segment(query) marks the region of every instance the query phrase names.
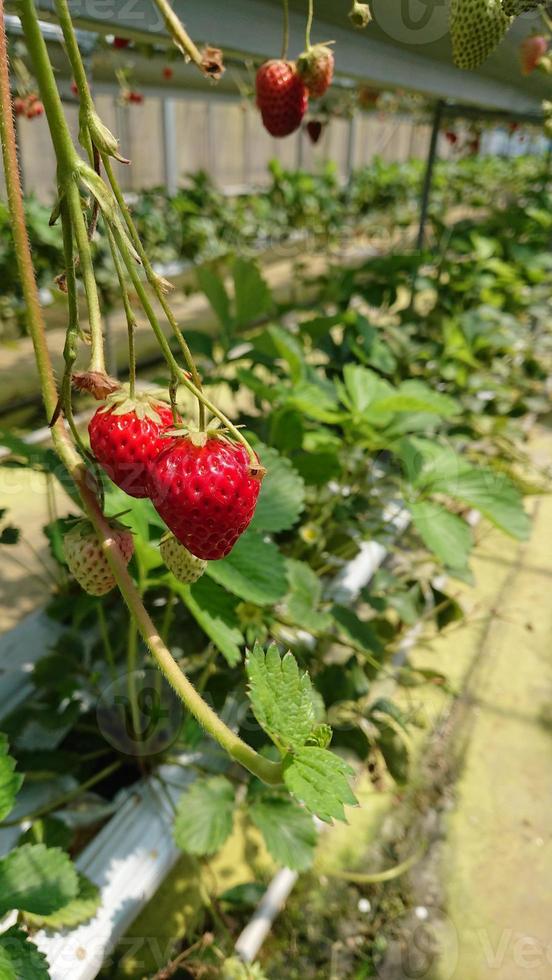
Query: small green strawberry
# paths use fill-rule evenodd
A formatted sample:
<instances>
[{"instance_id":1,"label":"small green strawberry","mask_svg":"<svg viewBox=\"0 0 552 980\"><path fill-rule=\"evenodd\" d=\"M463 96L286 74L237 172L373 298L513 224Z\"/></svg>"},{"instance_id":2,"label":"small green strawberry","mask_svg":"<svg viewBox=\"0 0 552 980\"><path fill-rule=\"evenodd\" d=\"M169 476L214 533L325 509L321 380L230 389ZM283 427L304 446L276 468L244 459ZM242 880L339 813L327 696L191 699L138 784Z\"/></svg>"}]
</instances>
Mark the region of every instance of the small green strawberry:
<instances>
[{"instance_id":1,"label":"small green strawberry","mask_svg":"<svg viewBox=\"0 0 552 980\"><path fill-rule=\"evenodd\" d=\"M193 584L202 576L207 566L207 562L194 556L171 534L166 534L160 542L160 550L164 563L177 579L184 584Z\"/></svg>"},{"instance_id":2,"label":"small green strawberry","mask_svg":"<svg viewBox=\"0 0 552 980\"><path fill-rule=\"evenodd\" d=\"M544 0L502 0L502 5L504 12L507 16L518 16L524 13L535 10L540 7L544 6Z\"/></svg>"},{"instance_id":3,"label":"small green strawberry","mask_svg":"<svg viewBox=\"0 0 552 980\"><path fill-rule=\"evenodd\" d=\"M489 56L504 37L512 21L505 13L500 0L451 0L449 22L454 62L459 68L469 70L477 69Z\"/></svg>"},{"instance_id":4,"label":"small green strawberry","mask_svg":"<svg viewBox=\"0 0 552 980\"><path fill-rule=\"evenodd\" d=\"M65 558L70 570L85 592L94 596L104 595L113 589L116 583L107 559L102 550L95 531L90 522L82 520L66 534L63 543ZM112 540L127 566L134 552L133 535L122 525L114 521L110 525L112 532Z\"/></svg>"}]
</instances>

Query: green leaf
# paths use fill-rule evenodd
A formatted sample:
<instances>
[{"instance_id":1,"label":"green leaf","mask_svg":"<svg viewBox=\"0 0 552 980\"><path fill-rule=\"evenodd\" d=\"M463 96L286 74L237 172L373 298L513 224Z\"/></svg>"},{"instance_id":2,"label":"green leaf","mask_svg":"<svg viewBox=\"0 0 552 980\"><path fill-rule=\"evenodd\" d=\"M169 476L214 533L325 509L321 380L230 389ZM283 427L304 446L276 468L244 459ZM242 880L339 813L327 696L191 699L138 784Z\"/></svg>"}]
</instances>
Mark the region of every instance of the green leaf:
<instances>
[{"instance_id":1,"label":"green leaf","mask_svg":"<svg viewBox=\"0 0 552 980\"><path fill-rule=\"evenodd\" d=\"M312 629L316 631L327 629L332 625L332 617L327 613L320 612L318 608L322 594L322 585L320 579L307 563L293 559L288 559L286 563L290 591L285 600L285 607L286 615L296 624L307 630Z\"/></svg>"},{"instance_id":2,"label":"green leaf","mask_svg":"<svg viewBox=\"0 0 552 980\"><path fill-rule=\"evenodd\" d=\"M270 290L254 261L238 257L233 264L233 273L235 296L235 327L247 326L263 315L272 311L274 304Z\"/></svg>"},{"instance_id":3,"label":"green leaf","mask_svg":"<svg viewBox=\"0 0 552 980\"><path fill-rule=\"evenodd\" d=\"M262 834L269 852L277 863L297 871L303 871L310 867L313 860L317 837L312 817L294 801L278 796L264 796L251 804L248 810L249 817Z\"/></svg>"},{"instance_id":4,"label":"green leaf","mask_svg":"<svg viewBox=\"0 0 552 980\"><path fill-rule=\"evenodd\" d=\"M73 928L87 921L95 915L101 904L101 896L100 889L83 874L78 873L78 892L75 898L54 913L44 916L28 913L24 915L25 921L34 928L47 928L53 930L58 930L66 928Z\"/></svg>"},{"instance_id":5,"label":"green leaf","mask_svg":"<svg viewBox=\"0 0 552 980\"><path fill-rule=\"evenodd\" d=\"M339 411L338 405L335 398L335 390L332 386L315 384L311 382L302 381L294 386L286 402L287 408L293 408L303 415L316 421L332 423L337 423L343 419L343 413Z\"/></svg>"},{"instance_id":6,"label":"green leaf","mask_svg":"<svg viewBox=\"0 0 552 980\"><path fill-rule=\"evenodd\" d=\"M50 975L46 956L28 938L27 934L16 925L0 935L0 980L49 980Z\"/></svg>"},{"instance_id":7,"label":"green leaf","mask_svg":"<svg viewBox=\"0 0 552 980\"><path fill-rule=\"evenodd\" d=\"M462 569L466 567L472 546L472 536L470 528L462 518L449 512L439 504L429 501L420 501L409 506L414 524L424 543L429 550L433 552L442 563L451 569Z\"/></svg>"},{"instance_id":8,"label":"green leaf","mask_svg":"<svg viewBox=\"0 0 552 980\"><path fill-rule=\"evenodd\" d=\"M185 852L196 855L212 855L221 847L232 831L235 800L234 787L224 776L215 776L207 779L198 780L180 797L174 823L174 838L177 846Z\"/></svg>"},{"instance_id":9,"label":"green leaf","mask_svg":"<svg viewBox=\"0 0 552 980\"><path fill-rule=\"evenodd\" d=\"M33 845L27 844L9 853L0 860L0 915L15 909L40 915L48 915L63 907L76 897L78 889L77 872L68 855L56 848L48 848L41 844Z\"/></svg>"},{"instance_id":10,"label":"green leaf","mask_svg":"<svg viewBox=\"0 0 552 980\"><path fill-rule=\"evenodd\" d=\"M11 811L15 802L15 798L20 788L23 781L23 777L14 771L16 765L15 761L8 753L8 744L7 737L2 733L0 733L0 822L6 818Z\"/></svg>"},{"instance_id":11,"label":"green leaf","mask_svg":"<svg viewBox=\"0 0 552 980\"><path fill-rule=\"evenodd\" d=\"M257 643L253 650L248 652L246 660L246 669L249 681L249 695L254 714L262 728L278 746L297 748L303 746L316 724L315 707L311 682L307 673L300 672L294 656L289 652L282 657L276 645L272 644L266 652Z\"/></svg>"},{"instance_id":12,"label":"green leaf","mask_svg":"<svg viewBox=\"0 0 552 980\"><path fill-rule=\"evenodd\" d=\"M354 610L346 606L336 604L332 608L331 614L338 625L340 634L342 633L351 640L373 655L378 655L383 653L383 648L381 643L377 636L375 631L371 624L360 619Z\"/></svg>"},{"instance_id":13,"label":"green leaf","mask_svg":"<svg viewBox=\"0 0 552 980\"><path fill-rule=\"evenodd\" d=\"M284 559L276 545L270 541L264 540L258 532L251 530L240 538L230 554L222 560L209 562L206 571L209 576L229 591L247 601L262 605L271 605L283 597L287 590L287 584Z\"/></svg>"},{"instance_id":14,"label":"green leaf","mask_svg":"<svg viewBox=\"0 0 552 980\"><path fill-rule=\"evenodd\" d=\"M515 538L525 540L529 536L531 525L529 517L524 511L522 497L506 475L486 469L471 467L455 477L451 484L447 481L435 483L432 489L436 492L444 492L476 509L500 529Z\"/></svg>"},{"instance_id":15,"label":"green leaf","mask_svg":"<svg viewBox=\"0 0 552 980\"><path fill-rule=\"evenodd\" d=\"M391 395L394 390L390 384L379 377L374 371L358 365L348 364L343 370L344 386L341 391L341 398L345 405L355 414L363 414L375 402Z\"/></svg>"},{"instance_id":16,"label":"green leaf","mask_svg":"<svg viewBox=\"0 0 552 980\"><path fill-rule=\"evenodd\" d=\"M303 480L294 468L289 460L270 447L256 444L256 449L267 472L263 481L254 517L250 527L254 529L275 533L290 529L297 521L304 508L305 498L305 488Z\"/></svg>"},{"instance_id":17,"label":"green leaf","mask_svg":"<svg viewBox=\"0 0 552 980\"><path fill-rule=\"evenodd\" d=\"M460 406L456 400L448 396L435 391L422 382L413 380L404 382L397 387L396 392L378 400L374 406L379 412L404 412L433 414L444 417L449 417L459 414Z\"/></svg>"},{"instance_id":18,"label":"green leaf","mask_svg":"<svg viewBox=\"0 0 552 980\"><path fill-rule=\"evenodd\" d=\"M354 774L352 768L338 756L324 748L305 746L285 758L283 763L284 773L284 781L289 791L313 814L323 821L331 823L333 819L345 821L344 805L357 805L357 801L349 785L349 780Z\"/></svg>"},{"instance_id":19,"label":"green leaf","mask_svg":"<svg viewBox=\"0 0 552 980\"><path fill-rule=\"evenodd\" d=\"M236 600L213 581L204 576L191 587L179 583L173 585L198 623L224 656L230 666L235 666L242 658L240 647L244 645L244 638L239 628L235 611Z\"/></svg>"},{"instance_id":20,"label":"green leaf","mask_svg":"<svg viewBox=\"0 0 552 980\"><path fill-rule=\"evenodd\" d=\"M14 964L5 948L2 945L2 937L0 934L0 980L17 980L17 975Z\"/></svg>"},{"instance_id":21,"label":"green leaf","mask_svg":"<svg viewBox=\"0 0 552 980\"><path fill-rule=\"evenodd\" d=\"M293 383L297 383L305 374L306 368L302 348L294 336L282 328L274 325L270 325L253 339L253 347L255 351L273 360L280 359L285 361L288 365L290 378Z\"/></svg>"},{"instance_id":22,"label":"green leaf","mask_svg":"<svg viewBox=\"0 0 552 980\"><path fill-rule=\"evenodd\" d=\"M223 280L219 275L206 265L202 265L197 270L197 275L199 287L205 294L213 310L219 319L223 327L228 329L231 324L230 301Z\"/></svg>"}]
</instances>

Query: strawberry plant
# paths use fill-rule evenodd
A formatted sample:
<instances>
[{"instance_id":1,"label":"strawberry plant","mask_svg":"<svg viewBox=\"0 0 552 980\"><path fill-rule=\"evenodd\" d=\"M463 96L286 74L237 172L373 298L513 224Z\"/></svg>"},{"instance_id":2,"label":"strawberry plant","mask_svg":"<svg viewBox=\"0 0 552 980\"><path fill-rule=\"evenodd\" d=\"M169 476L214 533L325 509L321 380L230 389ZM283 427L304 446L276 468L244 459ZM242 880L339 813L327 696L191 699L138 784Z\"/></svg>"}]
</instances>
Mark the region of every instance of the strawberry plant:
<instances>
[{"instance_id":1,"label":"strawberry plant","mask_svg":"<svg viewBox=\"0 0 552 980\"><path fill-rule=\"evenodd\" d=\"M311 865L316 841L314 817L331 824L357 803L351 783L361 765L401 787L409 779L409 725L417 722L377 688L381 677L410 684L446 681L437 671L418 672L394 658L408 628L422 617L443 628L463 613L436 573L468 581L474 534L469 517L472 509L518 540L526 538L522 436L515 418L544 409L534 345L548 266L547 188L527 191L528 208L492 209L477 226L467 220L449 228L433 217L434 254L394 253L324 274L308 307L278 304L254 261L230 258L231 290L218 268L202 265L197 279L221 325L215 341L204 341L201 373L119 186L111 160L126 161L95 109L66 0L54 1L78 95L82 159L71 140L34 3L22 0L19 13L58 163L58 197L50 221L60 226L62 254L55 252L67 314L63 375L56 385L47 347L26 227L15 149L5 33L0 29L0 125L14 252L55 453L6 437L12 465L29 463L58 477L71 494L76 520L51 520L46 532L64 580L48 611L63 627L53 648L34 666L32 696L1 723L21 769L36 775L71 773L73 785L45 803L11 813L20 780L3 740L0 753L0 817L6 827L28 821L31 838L0 860L1 912L21 911L21 923L0 936L0 968L10 977L28 961L38 976L47 975L22 926L71 926L93 913L98 895L78 876L62 848L80 849L78 834L63 837L60 815L94 788L83 823L91 828L117 807L117 789L194 750L194 778L178 805L173 825L176 843L189 854L212 855L227 841L238 818L257 828L272 859L300 871ZM211 248L213 227L240 228L247 243L306 226L326 240L393 203L393 222L408 224L420 169L377 166L340 192L332 168L317 176L287 173L275 163L268 201L249 199L229 211L202 177L171 206L173 226L181 228L180 255L197 242L185 236L191 212L200 224L206 200L212 223L204 238ZM280 136L300 126L309 93L317 98L332 80L333 52L309 44L313 10L309 3L305 54L296 65L288 61L286 18L283 55L258 69L257 98L266 127ZM129 384L125 389L106 374L97 257L102 248L112 277L102 289L120 294L128 326ZM460 61L470 62L492 46L500 16L497 5L457 1L453 9ZM164 366L152 391L136 390L134 305L139 305L157 341ZM203 75L216 78L223 70L220 51L196 48L166 0L155 0L171 36ZM389 551L388 563L350 595L338 577L369 541ZM141 740L143 704L135 677L151 666L159 669L153 688L151 737ZM476 168L453 166L456 183L443 176L438 189L440 207L457 200ZM74 389L101 402L89 425L90 444L74 419ZM144 208L135 210L162 246L163 233ZM87 371L74 372L77 354L87 344L90 359ZM177 703L170 733L158 722ZM367 5L354 3L353 16L368 21ZM487 27L471 50L483 12ZM94 241L97 222L103 230L99 253ZM472 200L488 188L481 179Z\"/></svg>"}]
</instances>

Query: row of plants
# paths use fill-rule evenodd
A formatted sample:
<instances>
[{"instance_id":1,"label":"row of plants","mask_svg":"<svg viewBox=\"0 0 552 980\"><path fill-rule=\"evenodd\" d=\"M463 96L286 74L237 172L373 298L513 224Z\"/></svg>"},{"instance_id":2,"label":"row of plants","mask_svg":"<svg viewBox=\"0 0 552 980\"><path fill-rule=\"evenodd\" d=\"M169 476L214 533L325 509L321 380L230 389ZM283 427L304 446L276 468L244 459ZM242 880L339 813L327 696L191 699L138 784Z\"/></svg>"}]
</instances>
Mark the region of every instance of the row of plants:
<instances>
[{"instance_id":1,"label":"row of plants","mask_svg":"<svg viewBox=\"0 0 552 980\"><path fill-rule=\"evenodd\" d=\"M135 224L152 260L163 265L182 260L199 263L237 251L243 254L285 245L299 233L309 237L309 247L321 249L357 234L383 234L416 224L423 171L423 162L389 163L376 159L371 165L355 172L344 186L340 181L336 166L330 162L320 172L288 171L275 160L270 167L271 182L265 190L232 197L223 194L203 171L190 177L186 186L170 197L162 187L142 192L131 205ZM536 157L520 157L509 160L488 157L441 162L436 169L431 208L436 221L452 207L488 207L498 188L502 199L517 198L530 183L544 179L544 161ZM11 339L25 332L25 312L7 203L0 202L0 274L4 283L0 303L0 339ZM60 297L54 284L63 266L63 244L60 228L50 223L51 209L29 196L24 204L39 285ZM118 301L118 284L107 240L100 227L95 246L95 268L106 308Z\"/></svg>"},{"instance_id":2,"label":"row of plants","mask_svg":"<svg viewBox=\"0 0 552 980\"><path fill-rule=\"evenodd\" d=\"M326 823L346 819L345 806L355 806L354 779L365 770L399 791L409 780L409 728L420 721L377 687L384 676L399 684L446 683L438 667L422 672L393 659L408 627L424 619L443 629L463 614L442 574L469 581L473 532L469 516L472 508L517 540L530 533L522 492L536 491L522 439L528 420L546 408L542 392L548 356L542 301L547 269L541 230L534 232L533 212L546 211L548 189L533 181L512 237L492 212L486 229L463 225L440 229L428 254L394 253L353 268L334 268L320 279L316 304L278 306L254 261L243 257L229 260L234 289L228 292L219 271L203 265L197 279L221 324L219 335L192 355L121 193L110 158L120 158L117 142L95 111L67 0L54 1L80 104L80 141L87 159L80 158L69 133L34 1L22 0L17 10L58 161L58 197L51 220L63 231L62 291L68 298L63 377L55 384L26 233L17 161L4 20L0 25L0 132L17 262L54 451L32 447L10 433L1 436L11 453L8 465L34 467L62 483L74 501L74 513L52 519L46 530L61 582L48 611L64 628L52 649L34 663L32 696L1 720L0 809L4 828L25 831L0 862L0 913L16 912L18 922L0 933L0 967L6 980L48 976L47 965L32 937L37 927L56 931L89 920L102 898L94 884L76 873L74 858L119 804L121 789L150 774L159 793L166 792L160 761L173 761L195 776L175 809L173 837L181 850L202 860L219 851L237 820L256 829L273 861L303 871L311 865L316 844L314 817ZM128 324L130 379L126 389L106 375L95 232L98 221L104 230ZM140 304L165 360L158 389L147 394L136 389L134 305ZM369 540L383 543L389 562L356 596L335 592L335 577ZM221 74L220 51L195 48L167 0L154 0L174 41L207 76ZM248 973L235 962L224 963L232 938L221 933L205 950L204 975ZM90 445L73 418L74 387L103 402L89 425ZM89 370L74 372L77 351L89 342ZM9 547L18 534L3 514L2 547ZM243 421L239 427L221 409L222 390L229 392L230 411ZM177 356L160 326L161 311L175 336ZM407 514L410 526L397 541L398 516ZM30 802L37 783L48 788L40 803ZM314 9L309 5L306 54Z\"/></svg>"},{"instance_id":3,"label":"row of plants","mask_svg":"<svg viewBox=\"0 0 552 980\"><path fill-rule=\"evenodd\" d=\"M532 184L517 208L494 209L476 224L471 218L441 232L439 252L374 258L355 269L334 267L319 282L319 301L310 309L278 306L252 260L232 260L233 296L226 293L220 269L202 267L198 279L221 323L217 340L205 340L199 367L215 392L223 385L234 394L254 449L268 470L252 524L227 558L208 563L205 576L192 585L182 583L165 567L158 547L165 526L150 502L130 498L104 479L105 513L122 519L134 534L134 555L129 566L145 605L176 660L204 697L257 749L263 746L263 730L322 750L330 737L339 759L377 774L378 786L405 786L409 770L409 728L418 718L377 693L376 679L391 675L398 684L446 683L437 665L427 674L391 664L406 631L422 618L443 629L463 615L454 597L453 578L470 579L469 560L474 535L466 518L473 507L508 534L523 539L529 531L521 494L539 491L543 478L531 473L524 447L526 420L549 410L545 387L552 351L546 304L550 268L548 192ZM260 831L275 862L305 871L312 861L317 838L306 807L241 770L221 753L213 753L193 716L177 711L167 684L152 685L149 654L114 594L95 598L80 591L67 571L62 539L71 525L64 516L45 529L59 567L59 585L47 612L65 626L60 639L33 669L34 695L1 725L11 744L4 761L5 817L24 772L26 784L71 774L69 800L52 800L33 815L18 848L3 859L13 881L25 875L25 897L6 893L6 907L22 907L19 930L70 925L91 916L100 898L91 884L68 870L67 861L101 823L117 790L189 750L197 752L197 778L175 814L175 840L188 853L209 857L225 842L238 811ZM353 604L333 597L332 580L367 539L384 543L391 557ZM243 654L272 643L293 651L286 686L278 692L279 652L270 647L271 716L245 689ZM67 485L55 456L3 432L0 441L14 450L10 463L43 469ZM334 785L339 769L309 805L325 819L344 815ZM34 848L57 848L40 880L40 899L29 888L29 864L42 854ZM393 514L408 510L411 524L398 542ZM255 693L255 658L248 655L249 690ZM191 408L181 390L178 403L184 418ZM452 583L444 590L435 577L444 570ZM78 806L78 829L70 818Z\"/></svg>"}]
</instances>

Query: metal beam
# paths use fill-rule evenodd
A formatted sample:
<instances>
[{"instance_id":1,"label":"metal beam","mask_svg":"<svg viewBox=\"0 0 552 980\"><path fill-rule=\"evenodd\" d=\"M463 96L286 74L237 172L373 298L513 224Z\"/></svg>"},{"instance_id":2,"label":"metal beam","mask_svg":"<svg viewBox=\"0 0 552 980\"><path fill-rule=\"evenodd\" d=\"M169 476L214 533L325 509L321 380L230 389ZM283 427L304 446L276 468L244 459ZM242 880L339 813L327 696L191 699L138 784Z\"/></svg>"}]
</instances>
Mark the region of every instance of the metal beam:
<instances>
[{"instance_id":1,"label":"metal beam","mask_svg":"<svg viewBox=\"0 0 552 980\"><path fill-rule=\"evenodd\" d=\"M435 105L432 128L422 194L420 217L420 222L417 239L417 249L421 251L424 244L429 205L435 162L436 162L438 138L443 114L443 102L439 100Z\"/></svg>"},{"instance_id":2,"label":"metal beam","mask_svg":"<svg viewBox=\"0 0 552 980\"><path fill-rule=\"evenodd\" d=\"M538 114L544 81L537 77L528 81L519 76L519 86L513 70L519 38L526 32L526 24L515 25L501 49L508 54L509 74L486 66L479 72L464 72L452 65L448 51L446 59L419 52L421 47L431 51L430 46L407 46L374 37L369 32L357 32L344 26L317 20L314 40L333 38L336 42L337 73L352 80L381 86L406 88L435 98L456 99L460 96L465 103L506 111ZM281 3L264 0L237 0L223 5L219 0L203 0L193 3L188 0L175 0L174 7L195 40L221 45L226 52L252 58L274 57L274 45L281 32ZM157 10L149 0L72 0L70 8L79 27L104 33L121 32L142 40L167 42L167 36ZM304 14L293 10L290 16L291 49L298 52L304 44ZM36 0L41 16L52 17L54 13L54 0Z\"/></svg>"}]
</instances>

